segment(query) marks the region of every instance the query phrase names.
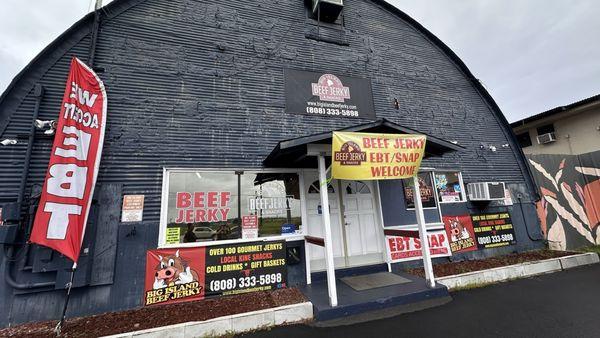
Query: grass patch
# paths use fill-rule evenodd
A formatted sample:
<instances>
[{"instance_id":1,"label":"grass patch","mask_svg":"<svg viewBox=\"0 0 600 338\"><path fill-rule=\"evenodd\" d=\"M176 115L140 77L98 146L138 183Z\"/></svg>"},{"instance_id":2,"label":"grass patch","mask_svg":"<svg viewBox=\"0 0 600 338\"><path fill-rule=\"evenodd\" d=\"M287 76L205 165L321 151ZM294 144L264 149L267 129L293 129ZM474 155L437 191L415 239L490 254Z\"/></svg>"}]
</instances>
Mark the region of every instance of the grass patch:
<instances>
[{"instance_id":1,"label":"grass patch","mask_svg":"<svg viewBox=\"0 0 600 338\"><path fill-rule=\"evenodd\" d=\"M595 245L593 246L585 247L580 249L580 251L585 252L589 252L596 253L600 255L600 245Z\"/></svg>"}]
</instances>

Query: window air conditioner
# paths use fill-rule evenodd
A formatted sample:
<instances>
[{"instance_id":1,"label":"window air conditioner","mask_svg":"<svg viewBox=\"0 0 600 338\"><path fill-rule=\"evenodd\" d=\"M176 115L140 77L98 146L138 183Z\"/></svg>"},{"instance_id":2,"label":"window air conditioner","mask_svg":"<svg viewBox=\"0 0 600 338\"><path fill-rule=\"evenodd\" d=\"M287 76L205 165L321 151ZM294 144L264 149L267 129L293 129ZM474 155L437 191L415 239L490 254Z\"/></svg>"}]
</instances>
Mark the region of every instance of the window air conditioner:
<instances>
[{"instance_id":1,"label":"window air conditioner","mask_svg":"<svg viewBox=\"0 0 600 338\"><path fill-rule=\"evenodd\" d=\"M552 132L543 134L537 136L537 140L538 144L546 144L551 143L556 141L556 138L554 132Z\"/></svg>"},{"instance_id":2,"label":"window air conditioner","mask_svg":"<svg viewBox=\"0 0 600 338\"><path fill-rule=\"evenodd\" d=\"M340 14L343 8L343 0L312 0L312 10L315 17L319 15L321 20L324 21L332 22L336 21Z\"/></svg>"},{"instance_id":3,"label":"window air conditioner","mask_svg":"<svg viewBox=\"0 0 600 338\"><path fill-rule=\"evenodd\" d=\"M482 201L503 200L505 197L505 184L502 182L480 182L476 183L470 183L467 185L469 200L474 201Z\"/></svg>"}]
</instances>

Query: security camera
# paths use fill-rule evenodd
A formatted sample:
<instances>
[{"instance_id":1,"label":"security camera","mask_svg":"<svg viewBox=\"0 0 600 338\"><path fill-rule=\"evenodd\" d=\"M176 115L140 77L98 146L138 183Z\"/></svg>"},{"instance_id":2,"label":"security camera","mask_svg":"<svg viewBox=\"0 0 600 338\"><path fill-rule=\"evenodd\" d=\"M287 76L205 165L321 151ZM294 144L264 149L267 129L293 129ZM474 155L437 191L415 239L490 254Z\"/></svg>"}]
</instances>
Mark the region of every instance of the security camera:
<instances>
[{"instance_id":1,"label":"security camera","mask_svg":"<svg viewBox=\"0 0 600 338\"><path fill-rule=\"evenodd\" d=\"M496 152L497 150L496 146L491 145L490 147L489 145L489 150L493 152Z\"/></svg>"},{"instance_id":2,"label":"security camera","mask_svg":"<svg viewBox=\"0 0 600 338\"><path fill-rule=\"evenodd\" d=\"M12 145L16 145L18 143L17 140L13 139L5 139L1 141L0 140L0 144L2 144L4 146Z\"/></svg>"}]
</instances>

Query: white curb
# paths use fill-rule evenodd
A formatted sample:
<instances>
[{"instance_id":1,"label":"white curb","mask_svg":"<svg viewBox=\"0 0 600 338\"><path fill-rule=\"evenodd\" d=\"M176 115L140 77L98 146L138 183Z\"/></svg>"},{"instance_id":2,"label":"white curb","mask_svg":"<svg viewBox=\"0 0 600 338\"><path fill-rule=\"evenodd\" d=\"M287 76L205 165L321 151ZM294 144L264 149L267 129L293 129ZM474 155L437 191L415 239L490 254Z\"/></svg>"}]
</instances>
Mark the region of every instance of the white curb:
<instances>
[{"instance_id":1,"label":"white curb","mask_svg":"<svg viewBox=\"0 0 600 338\"><path fill-rule=\"evenodd\" d=\"M584 253L575 255L536 261L507 266L443 277L437 278L436 281L444 285L450 290L472 285L485 284L499 282L542 274L555 272L568 269L579 266L600 263L600 257L595 253Z\"/></svg>"},{"instance_id":2,"label":"white curb","mask_svg":"<svg viewBox=\"0 0 600 338\"><path fill-rule=\"evenodd\" d=\"M256 311L221 317L216 318L200 322L190 322L160 327L114 335L103 337L107 338L138 337L148 338L153 337L167 338L219 336L234 333L238 333L289 323L293 323L308 320L313 318L313 308L312 303L308 302L296 304Z\"/></svg>"}]
</instances>

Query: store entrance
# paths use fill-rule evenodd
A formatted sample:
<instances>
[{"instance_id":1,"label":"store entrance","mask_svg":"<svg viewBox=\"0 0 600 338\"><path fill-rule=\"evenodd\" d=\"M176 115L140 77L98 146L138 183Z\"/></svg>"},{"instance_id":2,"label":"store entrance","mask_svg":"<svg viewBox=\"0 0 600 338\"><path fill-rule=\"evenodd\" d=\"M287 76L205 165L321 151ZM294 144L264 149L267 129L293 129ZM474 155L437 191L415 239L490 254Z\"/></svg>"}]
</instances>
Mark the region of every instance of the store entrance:
<instances>
[{"instance_id":1,"label":"store entrance","mask_svg":"<svg viewBox=\"0 0 600 338\"><path fill-rule=\"evenodd\" d=\"M375 196L374 181L355 181L333 180L327 186L329 196L333 250L335 268L342 268L381 263L385 261L382 229L379 223L377 200ZM307 235L323 238L322 208L320 200L320 187L316 173L305 175L306 204L308 220ZM322 248L313 247L310 251L311 271L320 271L325 270L325 254Z\"/></svg>"}]
</instances>

